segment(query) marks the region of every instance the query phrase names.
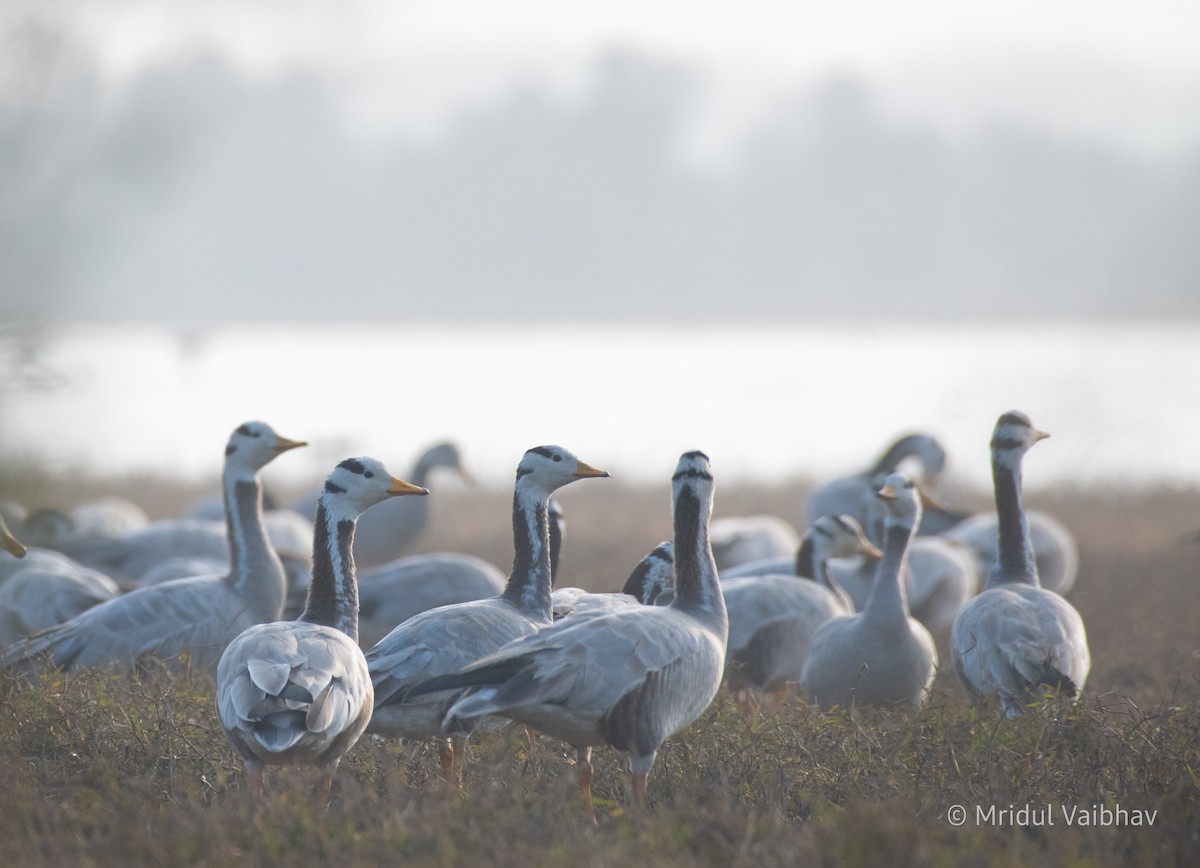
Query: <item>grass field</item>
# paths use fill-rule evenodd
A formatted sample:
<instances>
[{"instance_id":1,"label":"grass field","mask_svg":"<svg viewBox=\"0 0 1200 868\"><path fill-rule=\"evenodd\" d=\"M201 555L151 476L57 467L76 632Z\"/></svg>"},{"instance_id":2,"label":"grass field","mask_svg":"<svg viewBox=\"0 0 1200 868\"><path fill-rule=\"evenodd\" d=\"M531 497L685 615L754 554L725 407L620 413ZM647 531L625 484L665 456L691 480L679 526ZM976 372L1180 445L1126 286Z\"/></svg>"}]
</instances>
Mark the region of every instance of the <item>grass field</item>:
<instances>
[{"instance_id":1,"label":"grass field","mask_svg":"<svg viewBox=\"0 0 1200 868\"><path fill-rule=\"evenodd\" d=\"M930 704L916 714L862 709L821 713L794 699L777 712L746 719L723 694L697 723L665 744L651 775L647 817L626 815L627 781L623 757L603 748L594 757L600 825L594 830L581 820L569 747L543 736L529 750L516 730L476 737L462 790L438 779L436 751L366 738L345 758L328 811L313 804L313 775L288 769L270 773L268 801L258 816L238 760L217 725L210 687L203 679L152 671L139 677L90 674L29 685L0 678L0 865L565 865L1147 865L1195 865L1200 846L1200 496L1188 490L1115 490L1031 491L1028 502L1061 518L1078 536L1083 567L1071 598L1087 622L1094 665L1082 702L1063 720L1046 713L1000 722L992 710L966 707L949 671L940 672ZM569 523L563 566L564 582L602 590L617 587L642 553L670 534L667 488L631 488L614 481L567 489L561 496ZM470 551L505 566L512 557L508 493L459 491L437 498L434 528L421 548ZM717 515L770 511L797 521L803 485L792 482L776 488L717 486ZM64 503L90 493L89 485L10 474L8 489L17 500ZM138 481L161 511L172 509L190 492ZM1025 824L1001 810L1033 809ZM1079 818L1106 820L1113 810L1112 825L1080 825ZM966 812L961 826L949 821L956 805ZM970 505L986 504L986 493L975 492ZM1136 810L1152 823L1132 826Z\"/></svg>"}]
</instances>

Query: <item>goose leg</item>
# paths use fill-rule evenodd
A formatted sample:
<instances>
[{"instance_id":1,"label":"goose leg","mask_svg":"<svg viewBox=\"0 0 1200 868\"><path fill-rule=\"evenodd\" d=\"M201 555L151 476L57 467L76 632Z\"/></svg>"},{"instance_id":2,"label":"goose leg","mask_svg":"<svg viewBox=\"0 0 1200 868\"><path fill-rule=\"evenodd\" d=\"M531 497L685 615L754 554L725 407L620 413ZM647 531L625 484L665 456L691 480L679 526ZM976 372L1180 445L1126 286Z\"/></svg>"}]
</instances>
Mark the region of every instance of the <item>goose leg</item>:
<instances>
[{"instance_id":1,"label":"goose leg","mask_svg":"<svg viewBox=\"0 0 1200 868\"><path fill-rule=\"evenodd\" d=\"M455 753L454 748L450 739L444 739L439 746L439 753L442 778L449 779L454 767Z\"/></svg>"},{"instance_id":2,"label":"goose leg","mask_svg":"<svg viewBox=\"0 0 1200 868\"><path fill-rule=\"evenodd\" d=\"M597 825L597 821L592 800L592 791L591 787L594 775L594 768L590 762L591 746L577 748L578 786L585 808L587 817L592 825Z\"/></svg>"},{"instance_id":3,"label":"goose leg","mask_svg":"<svg viewBox=\"0 0 1200 868\"><path fill-rule=\"evenodd\" d=\"M648 772L645 773L633 772L632 777L632 800L634 809L638 815L644 815L645 811L648 777Z\"/></svg>"}]
</instances>

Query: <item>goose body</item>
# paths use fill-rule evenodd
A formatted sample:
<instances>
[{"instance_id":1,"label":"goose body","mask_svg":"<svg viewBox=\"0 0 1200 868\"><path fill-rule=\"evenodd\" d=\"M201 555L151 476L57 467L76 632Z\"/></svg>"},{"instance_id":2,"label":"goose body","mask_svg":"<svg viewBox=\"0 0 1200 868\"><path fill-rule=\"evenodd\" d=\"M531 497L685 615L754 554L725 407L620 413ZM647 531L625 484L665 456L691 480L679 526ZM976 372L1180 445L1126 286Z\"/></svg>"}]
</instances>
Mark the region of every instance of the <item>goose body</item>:
<instances>
[{"instance_id":1,"label":"goose body","mask_svg":"<svg viewBox=\"0 0 1200 868\"><path fill-rule=\"evenodd\" d=\"M234 555L224 575L183 578L140 589L95 606L59 626L38 633L10 648L0 659L0 666L26 670L47 664L66 671L94 665L129 666L150 655L167 661L189 651L199 670L212 672L226 644L246 627L278 618L284 601L285 579L282 564L268 543L261 519L261 488L258 477L260 469L283 452L305 444L279 436L264 422L247 422L234 431L227 445L223 477L228 507L229 549Z\"/></svg>"},{"instance_id":2,"label":"goose body","mask_svg":"<svg viewBox=\"0 0 1200 868\"><path fill-rule=\"evenodd\" d=\"M906 704L916 708L922 704L933 681L937 663L936 648L927 628L908 614L901 572L908 545L920 522L921 502L914 483L903 474L890 474L879 494L887 506L883 559L878 563L873 590L861 612L834 617L817 628L811 640L801 675L802 688L809 699L822 707L847 706L856 703L883 706Z\"/></svg>"},{"instance_id":3,"label":"goose body","mask_svg":"<svg viewBox=\"0 0 1200 868\"><path fill-rule=\"evenodd\" d=\"M354 523L361 511L394 495L428 494L426 490L390 476L379 461L367 457L342 461L329 477L319 503L313 549L314 570L305 609L298 621L281 621L255 625L242 632L225 648L217 670L217 710L224 731L260 788L263 765L315 765L323 771L326 795L339 761L365 730L373 708L373 686L357 636L358 603L353 552Z\"/></svg>"},{"instance_id":4,"label":"goose body","mask_svg":"<svg viewBox=\"0 0 1200 868\"><path fill-rule=\"evenodd\" d=\"M498 568L478 557L455 553L433 553L412 556L363 571L359 577L360 611L359 639L364 648L374 647L393 629L419 613L439 607L497 596L505 589L505 576Z\"/></svg>"},{"instance_id":5,"label":"goose body","mask_svg":"<svg viewBox=\"0 0 1200 868\"><path fill-rule=\"evenodd\" d=\"M789 556L795 553L800 541L800 536L790 524L782 519L771 515L752 515L748 516L730 516L713 520L710 530L710 537L715 559L719 570L725 570L743 564L768 558Z\"/></svg>"},{"instance_id":6,"label":"goose body","mask_svg":"<svg viewBox=\"0 0 1200 868\"><path fill-rule=\"evenodd\" d=\"M114 536L63 537L53 546L81 563L125 582L140 583L144 575L165 560L181 557L203 558L229 562L228 527L226 522L204 519L179 518L154 521L142 528Z\"/></svg>"},{"instance_id":7,"label":"goose body","mask_svg":"<svg viewBox=\"0 0 1200 868\"><path fill-rule=\"evenodd\" d=\"M831 618L855 611L847 595L829 576L827 565L831 558L860 554L878 559L880 552L868 541L860 526L849 516L820 518L804 535L793 573L725 579L721 584L728 613L729 634L726 658L726 674L732 690L779 695L791 683L798 683L813 633L820 625Z\"/></svg>"},{"instance_id":8,"label":"goose body","mask_svg":"<svg viewBox=\"0 0 1200 868\"><path fill-rule=\"evenodd\" d=\"M411 688L421 681L455 671L513 641L552 624L548 502L554 490L579 479L609 475L583 462L559 446L538 446L526 452L518 466L513 500L514 562L505 590L497 596L440 607L415 615L395 628L366 654L375 690L375 708L370 731L387 737L439 738L445 711L455 697L449 692L410 697ZM443 749L443 764L448 770L453 761L453 753ZM469 725L455 735L464 736L471 730Z\"/></svg>"},{"instance_id":9,"label":"goose body","mask_svg":"<svg viewBox=\"0 0 1200 868\"><path fill-rule=\"evenodd\" d=\"M996 423L991 443L993 474L998 520L997 557L983 591L962 609L953 623L951 649L955 672L965 693L975 702L995 695L1006 717L1019 716L1024 706L1049 689L1073 700L1081 693L1090 669L1090 655L1084 625L1079 613L1061 596L1040 586L1021 497L1021 466L1024 453L1047 434L1034 428L1026 415L1013 411L1002 415Z\"/></svg>"},{"instance_id":10,"label":"goose body","mask_svg":"<svg viewBox=\"0 0 1200 868\"><path fill-rule=\"evenodd\" d=\"M497 714L532 726L575 746L579 761L581 790L590 803L592 746L609 744L630 754L635 804L644 803L648 775L662 741L694 721L715 697L723 673L728 621L706 530L712 506L713 482L707 457L697 451L682 455L673 479L675 599L669 606L636 606L596 617L568 618L540 632L517 641L460 672L434 679L418 689L422 692L469 691L454 702L445 719L448 732L461 720Z\"/></svg>"},{"instance_id":11,"label":"goose body","mask_svg":"<svg viewBox=\"0 0 1200 868\"><path fill-rule=\"evenodd\" d=\"M108 576L79 565L67 568L32 565L15 573L0 585L0 650L42 630L51 628L68 621L95 606L117 597L121 590Z\"/></svg>"},{"instance_id":12,"label":"goose body","mask_svg":"<svg viewBox=\"0 0 1200 868\"><path fill-rule=\"evenodd\" d=\"M1026 513L1029 536L1041 587L1064 596L1071 590L1077 577L1079 560L1078 547L1073 534L1058 520L1043 512L1032 510ZM942 534L945 538L968 548L974 554L977 575L986 576L997 559L998 517L996 512L986 512L967 518Z\"/></svg>"}]
</instances>

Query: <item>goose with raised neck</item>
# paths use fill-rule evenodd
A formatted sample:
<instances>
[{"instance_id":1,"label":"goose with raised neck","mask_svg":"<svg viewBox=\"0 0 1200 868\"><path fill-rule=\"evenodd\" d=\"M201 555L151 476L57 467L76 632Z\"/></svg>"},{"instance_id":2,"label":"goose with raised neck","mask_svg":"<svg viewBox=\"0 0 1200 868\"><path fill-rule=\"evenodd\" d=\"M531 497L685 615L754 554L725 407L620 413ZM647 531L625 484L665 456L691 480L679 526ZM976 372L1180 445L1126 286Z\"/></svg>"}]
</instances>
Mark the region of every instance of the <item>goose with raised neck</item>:
<instances>
[{"instance_id":1,"label":"goose with raised neck","mask_svg":"<svg viewBox=\"0 0 1200 868\"><path fill-rule=\"evenodd\" d=\"M889 475L877 495L885 505L883 557L877 565L874 585L862 612L835 617L816 628L801 675L801 685L808 698L823 707L862 704L885 706L898 705L921 706L936 674L937 654L929 630L909 615L905 591L901 576L907 549L920 521L921 501L914 482L901 472Z\"/></svg>"},{"instance_id":2,"label":"goose with raised neck","mask_svg":"<svg viewBox=\"0 0 1200 868\"><path fill-rule=\"evenodd\" d=\"M129 666L148 656L169 661L188 651L196 668L211 674L226 644L246 627L280 617L287 586L282 564L270 546L262 522L260 470L280 454L306 444L280 436L265 422L246 422L232 433L226 447L223 481L227 510L227 530L230 559L227 573L182 578L139 589L93 607L61 625L39 633L9 649L0 660L0 665L26 670L49 665L65 671L95 665Z\"/></svg>"},{"instance_id":3,"label":"goose with raised neck","mask_svg":"<svg viewBox=\"0 0 1200 868\"><path fill-rule=\"evenodd\" d=\"M1090 669L1090 655L1082 617L1063 597L1041 587L1032 549L1022 497L1022 461L1027 450L1049 435L1035 428L1025 414L1012 410L998 417L990 444L997 516L997 555L983 592L965 605L955 618L951 635L951 651L956 675L968 698L977 702L995 695L1006 717L1019 716L1027 705L1049 691L1069 700L1078 699Z\"/></svg>"},{"instance_id":4,"label":"goose with raised neck","mask_svg":"<svg viewBox=\"0 0 1200 868\"><path fill-rule=\"evenodd\" d=\"M467 690L447 711L444 731L454 731L458 721L488 715L508 717L566 741L577 749L579 787L591 818L592 746L610 745L631 755L633 805L644 807L649 771L664 740L693 722L709 705L721 683L728 626L727 615L707 531L712 508L714 484L709 461L702 452L687 452L680 459L672 481L675 598L669 606L635 606L595 617L567 618L538 633L519 640L459 672L435 678L413 689L415 695Z\"/></svg>"},{"instance_id":5,"label":"goose with raised neck","mask_svg":"<svg viewBox=\"0 0 1200 868\"><path fill-rule=\"evenodd\" d=\"M264 765L314 765L321 769L326 801L338 762L363 733L373 709L373 690L364 655L358 645L358 600L353 549L355 523L359 515L370 506L399 495L428 495L428 490L391 476L377 459L362 457L343 460L328 478L320 498L313 547L313 570L305 610L297 621L278 621L255 625L242 632L225 649L217 670L217 709L221 724L261 794Z\"/></svg>"},{"instance_id":6,"label":"goose with raised neck","mask_svg":"<svg viewBox=\"0 0 1200 868\"><path fill-rule=\"evenodd\" d=\"M528 449L517 466L512 513L514 548L513 565L503 592L494 597L436 608L416 615L395 628L366 654L375 690L375 710L369 731L389 737L440 738L445 710L455 697L453 693L409 697L410 689L418 682L462 668L517 638L528 635L552 623L549 519L547 504L554 491L579 479L607 477L608 473L587 464L562 447L550 445ZM456 753L452 742L443 743L441 753L444 772L451 773ZM451 738L463 740L474 725L465 723Z\"/></svg>"}]
</instances>

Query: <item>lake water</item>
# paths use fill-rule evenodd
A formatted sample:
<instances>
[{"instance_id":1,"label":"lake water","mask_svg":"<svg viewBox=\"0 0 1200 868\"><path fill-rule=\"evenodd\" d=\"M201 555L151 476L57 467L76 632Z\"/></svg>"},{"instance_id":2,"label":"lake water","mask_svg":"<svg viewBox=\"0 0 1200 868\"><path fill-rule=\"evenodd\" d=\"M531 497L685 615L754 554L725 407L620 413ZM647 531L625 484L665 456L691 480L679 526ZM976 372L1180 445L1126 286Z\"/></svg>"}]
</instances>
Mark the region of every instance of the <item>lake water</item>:
<instances>
[{"instance_id":1,"label":"lake water","mask_svg":"<svg viewBox=\"0 0 1200 868\"><path fill-rule=\"evenodd\" d=\"M373 454L402 476L423 446L447 437L458 442L473 473L486 484L508 485L520 454L533 444L556 443L632 482L666 480L680 452L698 447L709 453L720 479L780 480L800 475L820 478L866 464L897 434L919 429L939 436L949 450L949 472L968 485L988 483L987 441L997 414L1019 408L1054 436L1030 455L1026 467L1031 488L1068 481L1200 483L1200 323L1049 324L1045 325L700 327L666 331L652 326L406 327L235 327L188 335L153 327L72 327L41 336L34 366L17 364L25 343L12 335L1 337L0 446L5 453L72 468L141 469L192 477L217 474L227 433L244 419L261 418L286 435L314 444L277 462L271 474L293 482L322 476L343 456Z\"/></svg>"}]
</instances>

